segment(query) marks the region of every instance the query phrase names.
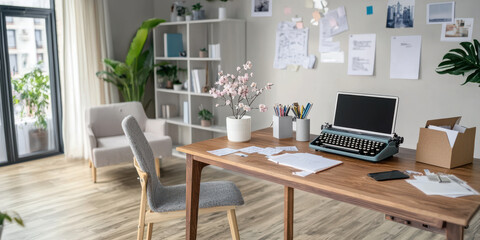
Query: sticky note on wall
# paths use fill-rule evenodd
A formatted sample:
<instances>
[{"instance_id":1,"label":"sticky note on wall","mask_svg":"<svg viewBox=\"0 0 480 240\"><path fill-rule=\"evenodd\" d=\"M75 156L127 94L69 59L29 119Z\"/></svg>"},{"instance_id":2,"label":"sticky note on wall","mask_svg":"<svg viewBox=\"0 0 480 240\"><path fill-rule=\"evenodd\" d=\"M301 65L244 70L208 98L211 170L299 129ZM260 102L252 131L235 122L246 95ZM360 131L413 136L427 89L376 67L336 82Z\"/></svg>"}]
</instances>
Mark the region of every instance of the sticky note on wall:
<instances>
[{"instance_id":1,"label":"sticky note on wall","mask_svg":"<svg viewBox=\"0 0 480 240\"><path fill-rule=\"evenodd\" d=\"M373 6L367 6L366 9L366 14L368 15L372 15L373 13Z\"/></svg>"}]
</instances>

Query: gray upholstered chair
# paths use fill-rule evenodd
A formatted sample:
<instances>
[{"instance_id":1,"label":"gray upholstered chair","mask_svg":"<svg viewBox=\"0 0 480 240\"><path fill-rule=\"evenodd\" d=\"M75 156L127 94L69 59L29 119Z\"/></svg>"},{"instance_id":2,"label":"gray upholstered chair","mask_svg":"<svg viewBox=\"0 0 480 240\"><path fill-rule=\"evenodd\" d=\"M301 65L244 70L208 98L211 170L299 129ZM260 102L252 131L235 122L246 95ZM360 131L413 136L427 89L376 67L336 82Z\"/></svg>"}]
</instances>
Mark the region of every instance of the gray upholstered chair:
<instances>
[{"instance_id":1,"label":"gray upholstered chair","mask_svg":"<svg viewBox=\"0 0 480 240\"><path fill-rule=\"evenodd\" d=\"M152 233L153 223L172 219L185 217L186 199L186 184L170 186L163 186L156 174L156 168L153 153L140 127L133 116L128 116L123 120L122 125L134 155L134 163L139 175L142 189L137 240L143 239L145 224L147 224L147 239L151 239ZM210 212L227 211L227 215L229 221L232 239L239 239L239 236L235 212L235 207L244 203L241 193L234 183L226 181L218 181L201 183L200 192L199 205L200 209L199 214ZM149 210L147 210L147 200L148 202Z\"/></svg>"},{"instance_id":2,"label":"gray upholstered chair","mask_svg":"<svg viewBox=\"0 0 480 240\"><path fill-rule=\"evenodd\" d=\"M89 108L86 112L86 123L89 146L90 160L89 164L92 169L93 182L96 182L96 172L97 168L132 161L133 154L121 126L122 121L126 116L131 115L139 122L140 127L153 151L156 161L159 162L161 157L166 157L171 156L172 142L169 136L166 136L166 122L161 119L148 119L140 102L127 102L123 103L118 103ZM161 170L158 168L158 176Z\"/></svg>"}]
</instances>

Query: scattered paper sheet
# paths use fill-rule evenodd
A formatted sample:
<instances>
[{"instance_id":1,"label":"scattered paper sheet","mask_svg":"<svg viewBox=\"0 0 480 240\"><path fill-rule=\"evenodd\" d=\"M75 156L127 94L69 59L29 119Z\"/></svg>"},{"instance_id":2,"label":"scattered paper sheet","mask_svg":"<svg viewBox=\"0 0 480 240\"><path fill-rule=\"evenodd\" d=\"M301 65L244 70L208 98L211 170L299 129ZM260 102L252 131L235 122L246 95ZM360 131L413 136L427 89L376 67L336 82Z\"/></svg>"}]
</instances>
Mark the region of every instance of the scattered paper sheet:
<instances>
[{"instance_id":1,"label":"scattered paper sheet","mask_svg":"<svg viewBox=\"0 0 480 240\"><path fill-rule=\"evenodd\" d=\"M240 149L237 150L240 152L248 153L249 154L258 152L264 149L265 148L261 148L256 146L249 146L251 147L247 147Z\"/></svg>"},{"instance_id":2,"label":"scattered paper sheet","mask_svg":"<svg viewBox=\"0 0 480 240\"><path fill-rule=\"evenodd\" d=\"M454 145L457 137L458 135L458 131L448 129L432 125L429 125L428 128L431 129L439 131L442 131L446 133L451 147L453 148Z\"/></svg>"},{"instance_id":3,"label":"scattered paper sheet","mask_svg":"<svg viewBox=\"0 0 480 240\"><path fill-rule=\"evenodd\" d=\"M344 52L342 51L340 52L334 52L322 53L320 54L320 58L322 63L344 63Z\"/></svg>"},{"instance_id":4,"label":"scattered paper sheet","mask_svg":"<svg viewBox=\"0 0 480 240\"><path fill-rule=\"evenodd\" d=\"M321 24L319 27L319 51L320 53L333 52L337 52L341 51L340 47L340 43L341 42L337 41L334 42L332 37L325 37L323 33L323 27Z\"/></svg>"},{"instance_id":5,"label":"scattered paper sheet","mask_svg":"<svg viewBox=\"0 0 480 240\"><path fill-rule=\"evenodd\" d=\"M280 22L277 28L276 39L276 46L274 64L274 68L281 69L286 69L289 64L300 65L306 68L313 68L315 63L316 59L314 55L307 55L308 45L308 36L309 30L308 28L298 29L295 27L296 23L288 21Z\"/></svg>"},{"instance_id":6,"label":"scattered paper sheet","mask_svg":"<svg viewBox=\"0 0 480 240\"><path fill-rule=\"evenodd\" d=\"M234 155L237 155L243 157L248 157L248 155L241 153L234 153Z\"/></svg>"},{"instance_id":7,"label":"scattered paper sheet","mask_svg":"<svg viewBox=\"0 0 480 240\"><path fill-rule=\"evenodd\" d=\"M474 195L480 195L476 190L469 186L466 182L451 174L448 175L444 174L436 174L431 172L427 169L425 169L425 176L418 175L414 176L415 180L405 180L409 183L414 186L421 191L428 195L438 195L455 198L458 197Z\"/></svg>"},{"instance_id":8,"label":"scattered paper sheet","mask_svg":"<svg viewBox=\"0 0 480 240\"><path fill-rule=\"evenodd\" d=\"M276 149L274 148L268 147L258 152L260 154L269 156L272 155L277 154L283 151L283 150Z\"/></svg>"},{"instance_id":9,"label":"scattered paper sheet","mask_svg":"<svg viewBox=\"0 0 480 240\"><path fill-rule=\"evenodd\" d=\"M348 75L373 75L375 59L376 39L376 34L357 34L353 35L350 35L349 42L349 50L348 71Z\"/></svg>"},{"instance_id":10,"label":"scattered paper sheet","mask_svg":"<svg viewBox=\"0 0 480 240\"><path fill-rule=\"evenodd\" d=\"M239 150L228 148L224 148L215 150L210 151L206 151L217 156L222 156L237 152Z\"/></svg>"},{"instance_id":11,"label":"scattered paper sheet","mask_svg":"<svg viewBox=\"0 0 480 240\"><path fill-rule=\"evenodd\" d=\"M328 11L329 12L324 15L324 17L320 19L320 25L322 25L323 36L329 38L327 37L331 37L348 30L348 26L347 19L345 11L345 9L343 6L336 9Z\"/></svg>"},{"instance_id":12,"label":"scattered paper sheet","mask_svg":"<svg viewBox=\"0 0 480 240\"><path fill-rule=\"evenodd\" d=\"M295 168L304 171L314 173L336 166L342 163L341 161L329 159L321 156L308 153L295 153L293 154L287 153L281 155L269 157L269 160L278 164ZM294 173L295 175L304 176L309 175L301 172L299 173Z\"/></svg>"},{"instance_id":13,"label":"scattered paper sheet","mask_svg":"<svg viewBox=\"0 0 480 240\"><path fill-rule=\"evenodd\" d=\"M419 77L420 56L421 50L421 36L392 36L391 40L390 73L390 79L418 79Z\"/></svg>"},{"instance_id":14,"label":"scattered paper sheet","mask_svg":"<svg viewBox=\"0 0 480 240\"><path fill-rule=\"evenodd\" d=\"M290 151L298 151L297 147L295 146L283 146L281 147L276 147L277 150Z\"/></svg>"}]
</instances>

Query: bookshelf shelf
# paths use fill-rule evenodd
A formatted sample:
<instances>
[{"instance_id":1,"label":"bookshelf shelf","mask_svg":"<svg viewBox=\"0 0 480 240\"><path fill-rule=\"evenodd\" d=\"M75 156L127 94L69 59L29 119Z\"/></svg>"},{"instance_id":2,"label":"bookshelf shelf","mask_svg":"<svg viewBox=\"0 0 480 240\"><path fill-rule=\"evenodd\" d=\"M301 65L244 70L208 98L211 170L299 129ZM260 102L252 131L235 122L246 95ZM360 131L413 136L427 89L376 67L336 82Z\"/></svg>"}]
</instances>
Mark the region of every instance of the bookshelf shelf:
<instances>
[{"instance_id":1,"label":"bookshelf shelf","mask_svg":"<svg viewBox=\"0 0 480 240\"><path fill-rule=\"evenodd\" d=\"M157 74L155 69L155 113L157 118L162 118L162 106L167 105L177 114L172 118L164 118L167 123L167 132L175 144L172 154L176 156L186 156L175 151L175 147L226 135L225 119L232 113L226 108L215 108L216 100L208 93L200 93L198 88L203 89L202 83L210 89L217 80L219 70L235 71L236 67L245 63L245 20L237 19L207 19L203 20L184 22L170 22L162 23L154 29L153 34L155 60L157 64L164 61L168 61L187 71L178 73L179 81L186 82L186 90L176 91L172 89L160 88ZM165 33L172 34L181 34L183 47L189 57L165 57ZM198 112L201 107L213 112L215 125L207 127L201 127ZM199 49L208 48L209 45L219 45L220 49L211 52L214 54L218 53L218 57L199 57Z\"/></svg>"}]
</instances>

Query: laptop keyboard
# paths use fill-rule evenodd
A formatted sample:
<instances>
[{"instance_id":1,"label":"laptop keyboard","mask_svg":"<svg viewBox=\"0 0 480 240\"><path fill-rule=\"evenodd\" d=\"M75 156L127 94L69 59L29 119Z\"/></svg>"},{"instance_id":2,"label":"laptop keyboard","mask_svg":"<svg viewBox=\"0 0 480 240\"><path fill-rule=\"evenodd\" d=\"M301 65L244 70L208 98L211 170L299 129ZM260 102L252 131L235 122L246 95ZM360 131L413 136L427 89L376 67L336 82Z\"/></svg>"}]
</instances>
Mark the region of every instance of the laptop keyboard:
<instances>
[{"instance_id":1,"label":"laptop keyboard","mask_svg":"<svg viewBox=\"0 0 480 240\"><path fill-rule=\"evenodd\" d=\"M316 146L334 149L353 153L361 155L370 156L376 156L380 152L386 147L386 143L365 139L355 137L351 137L337 134L327 133L322 132L311 144Z\"/></svg>"}]
</instances>

